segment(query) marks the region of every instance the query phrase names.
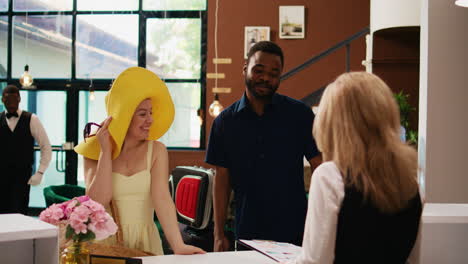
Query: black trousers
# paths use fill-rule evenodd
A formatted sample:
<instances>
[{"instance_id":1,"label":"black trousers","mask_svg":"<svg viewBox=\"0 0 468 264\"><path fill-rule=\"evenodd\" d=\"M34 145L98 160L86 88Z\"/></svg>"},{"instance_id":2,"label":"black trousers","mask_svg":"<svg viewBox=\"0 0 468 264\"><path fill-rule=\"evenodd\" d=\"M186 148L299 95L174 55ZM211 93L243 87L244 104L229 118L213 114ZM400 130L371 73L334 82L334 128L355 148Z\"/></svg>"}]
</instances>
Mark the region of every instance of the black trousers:
<instances>
[{"instance_id":1,"label":"black trousers","mask_svg":"<svg viewBox=\"0 0 468 264\"><path fill-rule=\"evenodd\" d=\"M27 183L32 174L32 165L26 166L14 166L0 167L0 181L2 182L0 185L0 214L11 213L16 213L27 214L28 210L29 203L30 185Z\"/></svg>"}]
</instances>

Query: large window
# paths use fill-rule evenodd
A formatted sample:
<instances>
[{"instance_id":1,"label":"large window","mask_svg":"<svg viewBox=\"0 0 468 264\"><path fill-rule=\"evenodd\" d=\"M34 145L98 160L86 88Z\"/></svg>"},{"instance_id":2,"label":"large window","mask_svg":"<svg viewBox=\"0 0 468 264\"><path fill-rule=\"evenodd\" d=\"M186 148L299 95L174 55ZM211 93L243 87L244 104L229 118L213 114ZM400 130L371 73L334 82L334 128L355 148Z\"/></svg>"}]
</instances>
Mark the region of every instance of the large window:
<instances>
[{"instance_id":1,"label":"large window","mask_svg":"<svg viewBox=\"0 0 468 264\"><path fill-rule=\"evenodd\" d=\"M6 78L7 76L6 66L8 61L7 50L8 52L8 17L3 15L1 16L0 17L0 78Z\"/></svg>"},{"instance_id":2,"label":"large window","mask_svg":"<svg viewBox=\"0 0 468 264\"><path fill-rule=\"evenodd\" d=\"M21 89L21 108L36 113L44 125L53 146L53 157L42 184L32 188L30 207L45 207L42 191L45 186L66 183L83 185L82 160L68 147L71 143L75 145L82 141L82 129L87 122L101 122L105 117L104 96L118 74L126 68L134 66L144 67L156 73L167 84L176 108L176 116L172 127L160 140L170 148L198 149L204 145L197 110L203 107L203 91L205 87L204 68L206 57L206 0L27 0L0 0L0 91L9 83L19 85L19 79L28 64L30 73L34 78L33 89ZM36 169L39 163L39 151L36 155ZM5 110L1 104L0 111Z\"/></svg>"},{"instance_id":3,"label":"large window","mask_svg":"<svg viewBox=\"0 0 468 264\"><path fill-rule=\"evenodd\" d=\"M71 35L72 17L61 15L39 15L35 16L27 15L18 15L12 17L12 45L11 49L12 57L11 71L12 78L18 78L23 74L25 64L29 65L32 75L37 78L71 78L71 66L72 50Z\"/></svg>"},{"instance_id":4,"label":"large window","mask_svg":"<svg viewBox=\"0 0 468 264\"><path fill-rule=\"evenodd\" d=\"M138 65L138 15L134 14L128 15L124 14L112 15L113 14L99 15L88 14L86 15L77 15L76 52L76 74L77 78L91 79L102 78L113 79L121 72L127 68Z\"/></svg>"}]
</instances>

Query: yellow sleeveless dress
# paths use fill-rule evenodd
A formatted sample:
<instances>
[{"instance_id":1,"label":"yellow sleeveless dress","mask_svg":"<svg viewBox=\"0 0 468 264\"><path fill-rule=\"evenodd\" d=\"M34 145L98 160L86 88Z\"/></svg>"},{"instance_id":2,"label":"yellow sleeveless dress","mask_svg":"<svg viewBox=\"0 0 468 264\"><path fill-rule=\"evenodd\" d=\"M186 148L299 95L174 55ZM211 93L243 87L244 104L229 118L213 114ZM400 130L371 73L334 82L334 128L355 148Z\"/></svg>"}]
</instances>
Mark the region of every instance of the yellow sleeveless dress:
<instances>
[{"instance_id":1,"label":"yellow sleeveless dress","mask_svg":"<svg viewBox=\"0 0 468 264\"><path fill-rule=\"evenodd\" d=\"M159 233L153 220L153 216L154 208L152 203L150 194L151 180L151 168L153 141L148 141L147 165L145 170L136 173L130 176L126 176L115 172L112 173L113 183L113 200L118 210L119 214L123 237L124 246L142 250L158 255L164 254Z\"/></svg>"}]
</instances>

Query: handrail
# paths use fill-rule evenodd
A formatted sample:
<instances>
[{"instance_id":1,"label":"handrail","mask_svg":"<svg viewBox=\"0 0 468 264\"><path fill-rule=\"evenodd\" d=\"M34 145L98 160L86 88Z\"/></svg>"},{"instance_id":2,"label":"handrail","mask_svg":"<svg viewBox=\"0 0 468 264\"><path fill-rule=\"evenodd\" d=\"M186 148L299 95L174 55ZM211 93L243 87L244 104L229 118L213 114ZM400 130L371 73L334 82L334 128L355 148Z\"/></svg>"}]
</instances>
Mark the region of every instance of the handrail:
<instances>
[{"instance_id":1,"label":"handrail","mask_svg":"<svg viewBox=\"0 0 468 264\"><path fill-rule=\"evenodd\" d=\"M327 86L327 85L322 86L322 87L308 95L301 99L299 100L301 101L305 104L310 107L316 105L318 105L321 99L322 95L325 90Z\"/></svg>"},{"instance_id":2,"label":"handrail","mask_svg":"<svg viewBox=\"0 0 468 264\"><path fill-rule=\"evenodd\" d=\"M366 27L345 40L338 43L330 48L326 50L306 61L300 65L287 72L281 76L281 81L283 81L287 79L301 71L306 68L310 65L318 61L344 46L348 46L350 42L370 32L369 27ZM350 61L349 60L349 47L347 49L347 61ZM346 67L349 67L349 62L348 62Z\"/></svg>"}]
</instances>

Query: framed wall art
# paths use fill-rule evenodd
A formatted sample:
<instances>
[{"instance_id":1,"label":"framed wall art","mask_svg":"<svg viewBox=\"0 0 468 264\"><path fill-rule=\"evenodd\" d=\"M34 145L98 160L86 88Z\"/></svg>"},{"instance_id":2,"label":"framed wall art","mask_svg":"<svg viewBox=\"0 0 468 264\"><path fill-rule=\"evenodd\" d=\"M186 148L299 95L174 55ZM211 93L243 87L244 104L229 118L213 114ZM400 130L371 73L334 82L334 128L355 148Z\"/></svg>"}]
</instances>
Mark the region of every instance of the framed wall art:
<instances>
[{"instance_id":1,"label":"framed wall art","mask_svg":"<svg viewBox=\"0 0 468 264\"><path fill-rule=\"evenodd\" d=\"M279 39L301 39L305 38L305 6L279 6Z\"/></svg>"},{"instance_id":2,"label":"framed wall art","mask_svg":"<svg viewBox=\"0 0 468 264\"><path fill-rule=\"evenodd\" d=\"M270 27L264 26L246 26L244 32L244 58L247 58L247 54L250 48L256 43L260 41L269 41L270 39Z\"/></svg>"}]
</instances>

